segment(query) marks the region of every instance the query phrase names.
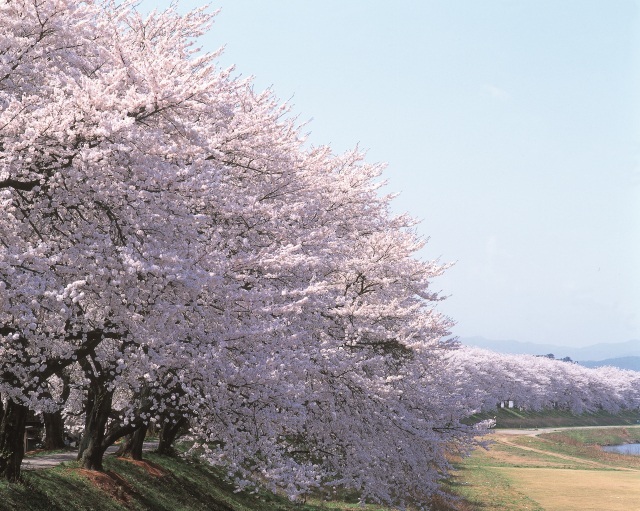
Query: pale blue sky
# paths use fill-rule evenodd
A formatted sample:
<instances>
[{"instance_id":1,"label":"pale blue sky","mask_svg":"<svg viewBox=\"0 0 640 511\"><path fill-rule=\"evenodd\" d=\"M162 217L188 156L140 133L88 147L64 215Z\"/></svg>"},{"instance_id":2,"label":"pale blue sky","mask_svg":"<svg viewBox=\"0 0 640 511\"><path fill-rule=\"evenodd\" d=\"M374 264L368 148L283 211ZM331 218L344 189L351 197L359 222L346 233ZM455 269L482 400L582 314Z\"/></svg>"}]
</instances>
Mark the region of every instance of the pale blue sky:
<instances>
[{"instance_id":1,"label":"pale blue sky","mask_svg":"<svg viewBox=\"0 0 640 511\"><path fill-rule=\"evenodd\" d=\"M238 75L255 76L256 89L271 86L280 99L290 99L300 120L312 119L308 127L313 145L330 144L339 152L358 145L368 151L368 160L387 162L388 191L402 192L394 207L421 219L420 233L431 239L421 256L458 263L433 285L451 297L438 307L457 321L456 335L575 345L640 340L640 2L571 0L398 1L212 0L211 9L223 8L212 30L202 41L205 51L227 46L219 62L225 67L235 64ZM196 0L180 2L182 10L200 5Z\"/></svg>"}]
</instances>

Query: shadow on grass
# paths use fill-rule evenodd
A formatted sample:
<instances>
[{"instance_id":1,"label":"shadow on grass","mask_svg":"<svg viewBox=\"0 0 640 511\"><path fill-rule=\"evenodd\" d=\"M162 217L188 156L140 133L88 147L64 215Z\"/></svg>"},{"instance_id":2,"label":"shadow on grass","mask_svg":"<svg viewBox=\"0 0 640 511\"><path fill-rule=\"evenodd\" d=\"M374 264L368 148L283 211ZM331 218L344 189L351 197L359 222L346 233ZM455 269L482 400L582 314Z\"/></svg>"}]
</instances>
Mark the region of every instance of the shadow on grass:
<instances>
[{"instance_id":1,"label":"shadow on grass","mask_svg":"<svg viewBox=\"0 0 640 511\"><path fill-rule=\"evenodd\" d=\"M62 466L51 469L23 473L22 482L15 484L0 483L0 511L7 511L46 511L66 511L70 510L87 511L98 509L102 511L120 511L126 509L111 499L105 499L103 493L89 482L76 474L74 469L66 466Z\"/></svg>"},{"instance_id":2,"label":"shadow on grass","mask_svg":"<svg viewBox=\"0 0 640 511\"><path fill-rule=\"evenodd\" d=\"M22 482L14 484L0 483L0 511L227 511L312 511L352 509L362 509L355 504L344 502L293 503L283 496L265 491L251 492L236 492L234 486L225 479L223 471L200 461L174 457L161 456L154 453L145 453L143 462L120 459L113 456L105 456L104 461L105 472L88 471L80 468L77 462L68 462L54 468L24 472ZM434 507L434 510L452 511L467 508L447 507ZM381 511L389 509L381 506L368 506L363 509Z\"/></svg>"}]
</instances>

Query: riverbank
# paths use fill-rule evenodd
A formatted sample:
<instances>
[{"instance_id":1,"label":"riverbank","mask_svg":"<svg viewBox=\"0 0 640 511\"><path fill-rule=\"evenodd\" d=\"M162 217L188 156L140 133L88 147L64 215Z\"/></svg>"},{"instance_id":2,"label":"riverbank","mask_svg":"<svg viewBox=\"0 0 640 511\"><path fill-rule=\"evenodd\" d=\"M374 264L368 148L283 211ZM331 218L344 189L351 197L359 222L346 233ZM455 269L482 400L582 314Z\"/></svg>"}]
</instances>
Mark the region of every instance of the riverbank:
<instances>
[{"instance_id":1,"label":"riverbank","mask_svg":"<svg viewBox=\"0 0 640 511\"><path fill-rule=\"evenodd\" d=\"M640 498L640 457L626 456L604 452L599 445L627 443L640 440L640 426L612 428L582 428L552 431L538 430L516 432L496 430L493 436L493 442L488 450L478 450L470 457L457 463L458 470L448 485L453 491L468 500L472 510L487 509L499 509L503 511L625 511L637 509Z\"/></svg>"},{"instance_id":2,"label":"riverbank","mask_svg":"<svg viewBox=\"0 0 640 511\"><path fill-rule=\"evenodd\" d=\"M469 420L470 424L481 420L492 419L496 420L496 429L520 429L573 427L596 426L615 426L636 425L640 424L640 414L638 410L631 411L627 410L614 414L602 410L593 413L575 414L566 410L545 410L541 411L521 410L514 408L499 408L492 411L474 415Z\"/></svg>"}]
</instances>

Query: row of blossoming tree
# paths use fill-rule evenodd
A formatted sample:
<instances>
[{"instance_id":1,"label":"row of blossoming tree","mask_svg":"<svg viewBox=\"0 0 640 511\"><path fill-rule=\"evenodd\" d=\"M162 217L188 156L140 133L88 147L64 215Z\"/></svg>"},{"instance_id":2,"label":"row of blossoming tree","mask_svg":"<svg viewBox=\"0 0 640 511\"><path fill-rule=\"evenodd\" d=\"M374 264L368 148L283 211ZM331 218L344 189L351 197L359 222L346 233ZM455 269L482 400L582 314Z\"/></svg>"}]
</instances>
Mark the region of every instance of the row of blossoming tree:
<instances>
[{"instance_id":1,"label":"row of blossoming tree","mask_svg":"<svg viewBox=\"0 0 640 511\"><path fill-rule=\"evenodd\" d=\"M551 359L544 356L500 354L479 348L464 347L451 352L448 363L451 371L457 374L459 379L471 384L459 391L476 393L480 411L491 411L501 402L511 401L521 408L531 410L539 410L559 408L578 414L603 410L612 413L617 413L624 409L640 409L640 372L624 370L609 366L592 369L574 363Z\"/></svg>"},{"instance_id":2,"label":"row of blossoming tree","mask_svg":"<svg viewBox=\"0 0 640 511\"><path fill-rule=\"evenodd\" d=\"M124 436L136 453L150 424L160 431L160 450L166 452L179 433L188 429L209 461L226 467L239 486L259 482L294 496L329 486L357 489L364 499L398 503L425 502L449 469L448 452L468 453L485 426L469 427L460 422L500 394L477 386L486 375L446 338L451 322L432 307L439 298L428 286L446 267L414 256L422 245L410 218L389 213L390 196L381 194L377 180L383 168L365 163L357 151L335 156L328 147L309 148L289 112L270 92L255 93L250 82L215 67L216 54L203 53L193 44L212 21L203 9L180 15L171 10L142 17L129 1L3 0L0 4L0 359L0 476L11 481L19 478L27 414L38 413L54 432L64 425L80 432L79 461L86 469L101 470L105 449ZM600 405L594 396L581 396L586 407Z\"/></svg>"}]
</instances>

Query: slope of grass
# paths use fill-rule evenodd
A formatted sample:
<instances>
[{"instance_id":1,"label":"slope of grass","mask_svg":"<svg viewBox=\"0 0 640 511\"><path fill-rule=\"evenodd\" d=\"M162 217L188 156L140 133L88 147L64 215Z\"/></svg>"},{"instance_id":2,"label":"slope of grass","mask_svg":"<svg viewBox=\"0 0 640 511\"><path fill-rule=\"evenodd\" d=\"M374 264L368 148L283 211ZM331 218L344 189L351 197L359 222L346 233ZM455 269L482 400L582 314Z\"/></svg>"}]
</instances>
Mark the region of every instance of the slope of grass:
<instances>
[{"instance_id":1,"label":"slope of grass","mask_svg":"<svg viewBox=\"0 0 640 511\"><path fill-rule=\"evenodd\" d=\"M540 435L541 438L556 439L560 442L568 443L573 442L588 445L597 445L601 446L608 445L616 445L632 443L640 443L640 427L621 427L619 428L597 429L578 429Z\"/></svg>"},{"instance_id":2,"label":"slope of grass","mask_svg":"<svg viewBox=\"0 0 640 511\"><path fill-rule=\"evenodd\" d=\"M501 465L492 463L486 452L476 451L472 457L463 464L457 474L452 477L446 486L450 491L465 499L469 510L475 511L488 510L513 511L543 511L543 508L525 494L515 489L507 476L496 467Z\"/></svg>"},{"instance_id":3,"label":"slope of grass","mask_svg":"<svg viewBox=\"0 0 640 511\"><path fill-rule=\"evenodd\" d=\"M474 415L468 421L472 423L481 420L496 418L496 428L532 428L555 427L601 426L618 425L634 425L640 423L640 411L623 411L617 414L611 414L603 410L592 413L576 414L566 410L551 410L533 411L503 408L492 411Z\"/></svg>"},{"instance_id":4,"label":"slope of grass","mask_svg":"<svg viewBox=\"0 0 640 511\"><path fill-rule=\"evenodd\" d=\"M0 483L0 511L25 511L29 510L64 511L70 510L113 511L316 511L321 507L293 503L285 498L266 492L255 494L247 492L234 492L234 487L228 483L217 469L203 463L182 458L171 458L148 453L144 462L134 462L109 456L105 457L105 473L97 473L79 469L75 463L67 463L51 469L23 472L23 482L18 484Z\"/></svg>"},{"instance_id":5,"label":"slope of grass","mask_svg":"<svg viewBox=\"0 0 640 511\"><path fill-rule=\"evenodd\" d=\"M31 471L23 471L23 482L15 484L0 483L0 511L179 511L345 511L349 510L390 511L390 508L373 505L359 506L354 498L346 502L324 502L318 499L303 503L295 503L282 496L267 492L236 492L234 486L226 480L221 470L194 459L181 457L168 457L146 452L142 463L106 455L104 462L105 472L100 473L83 470L74 462L67 462L51 469ZM466 509L440 502L431 508L435 511L450 511Z\"/></svg>"}]
</instances>

